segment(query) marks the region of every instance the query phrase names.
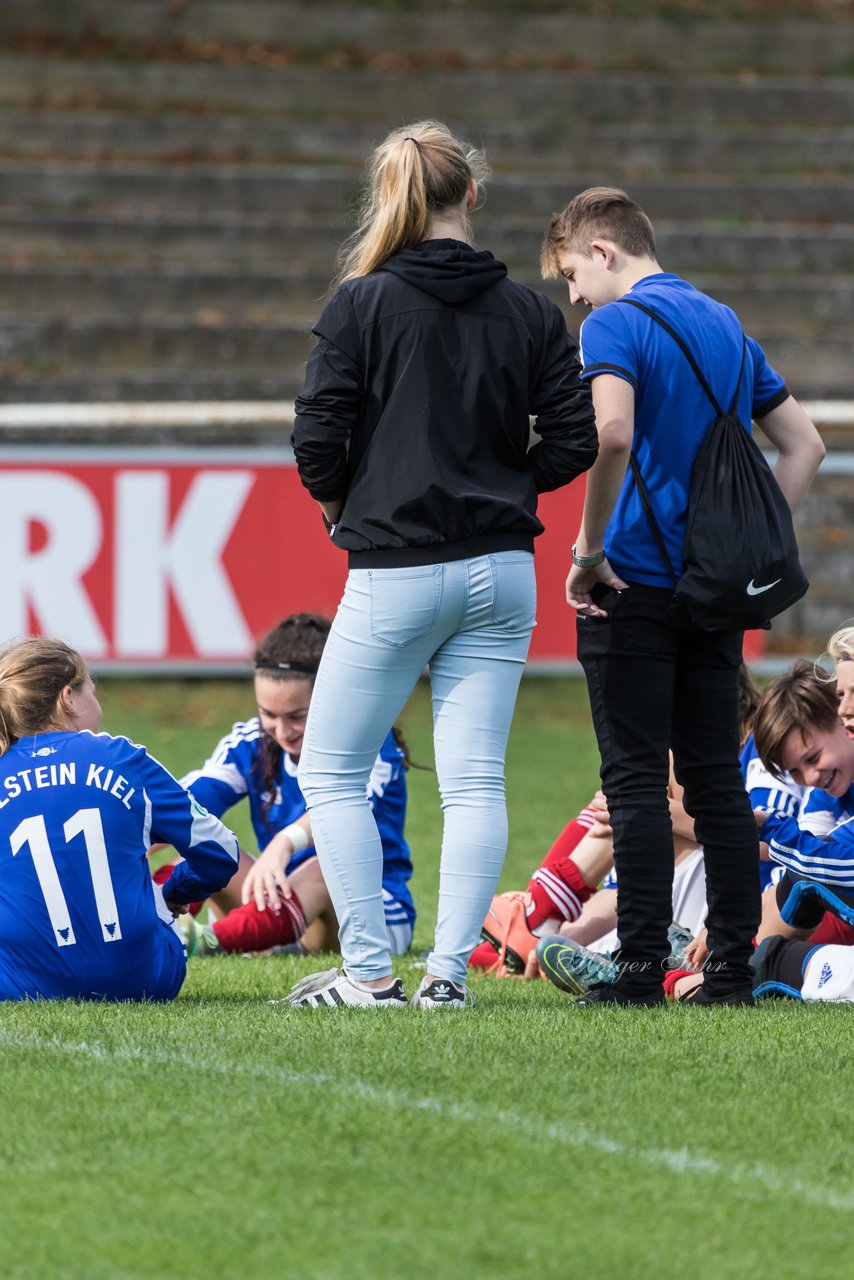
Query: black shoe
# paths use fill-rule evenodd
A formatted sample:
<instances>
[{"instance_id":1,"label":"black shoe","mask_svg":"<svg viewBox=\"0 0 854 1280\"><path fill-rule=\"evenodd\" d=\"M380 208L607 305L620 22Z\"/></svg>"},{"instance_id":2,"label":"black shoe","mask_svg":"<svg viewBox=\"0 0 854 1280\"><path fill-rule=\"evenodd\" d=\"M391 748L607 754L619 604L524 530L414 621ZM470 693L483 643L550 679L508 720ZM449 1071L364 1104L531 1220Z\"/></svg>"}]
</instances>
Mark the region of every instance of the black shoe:
<instances>
[{"instance_id":1,"label":"black shoe","mask_svg":"<svg viewBox=\"0 0 854 1280\"><path fill-rule=\"evenodd\" d=\"M650 1007L666 1003L661 986L645 992L626 992L616 983L597 983L589 988L586 994L575 1002L576 1007L584 1006L607 1005Z\"/></svg>"},{"instance_id":2,"label":"black shoe","mask_svg":"<svg viewBox=\"0 0 854 1280\"><path fill-rule=\"evenodd\" d=\"M700 985L683 997L680 1003L695 1005L702 1007L723 1006L749 1007L755 1005L752 987L748 986L735 987L728 991L710 993L704 985Z\"/></svg>"}]
</instances>

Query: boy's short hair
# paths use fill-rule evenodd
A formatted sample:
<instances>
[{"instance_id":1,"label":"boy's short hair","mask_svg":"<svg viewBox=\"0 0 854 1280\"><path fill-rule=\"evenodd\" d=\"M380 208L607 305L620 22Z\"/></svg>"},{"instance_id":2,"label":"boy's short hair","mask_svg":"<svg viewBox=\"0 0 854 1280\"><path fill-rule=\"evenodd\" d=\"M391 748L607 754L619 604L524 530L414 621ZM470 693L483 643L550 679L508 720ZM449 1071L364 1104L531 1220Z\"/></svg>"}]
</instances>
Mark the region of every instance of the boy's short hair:
<instances>
[{"instance_id":1,"label":"boy's short hair","mask_svg":"<svg viewBox=\"0 0 854 1280\"><path fill-rule=\"evenodd\" d=\"M574 197L562 212L553 216L541 249L541 271L544 278L555 278L560 274L558 254L562 252L580 253L590 257L590 244L597 238L611 241L631 257L656 257L656 248L653 227L644 210L621 189L606 187L588 188Z\"/></svg>"},{"instance_id":2,"label":"boy's short hair","mask_svg":"<svg viewBox=\"0 0 854 1280\"><path fill-rule=\"evenodd\" d=\"M790 732L796 728L803 738L810 730L831 730L839 724L837 698L831 685L817 678L813 664L801 659L793 667L791 671L772 680L764 691L755 715L753 730L756 749L763 764L773 776L780 778L785 771L780 763L783 745Z\"/></svg>"}]
</instances>

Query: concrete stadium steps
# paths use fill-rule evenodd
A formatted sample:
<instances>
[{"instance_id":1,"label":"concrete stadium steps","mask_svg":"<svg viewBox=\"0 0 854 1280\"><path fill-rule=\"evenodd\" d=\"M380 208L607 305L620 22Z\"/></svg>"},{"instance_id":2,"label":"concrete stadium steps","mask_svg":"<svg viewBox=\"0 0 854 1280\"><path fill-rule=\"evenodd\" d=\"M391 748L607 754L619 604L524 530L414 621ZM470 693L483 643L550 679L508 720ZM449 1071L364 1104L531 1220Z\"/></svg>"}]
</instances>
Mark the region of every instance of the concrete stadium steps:
<instances>
[{"instance_id":1,"label":"concrete stadium steps","mask_svg":"<svg viewBox=\"0 0 854 1280\"><path fill-rule=\"evenodd\" d=\"M796 123L706 127L700 136L692 126L627 120L606 125L528 121L470 122L464 119L454 123L462 135L482 141L497 172L607 173L610 180L627 182L660 174L754 177L769 175L829 177L854 174L854 128L797 127ZM375 122L312 120L221 113L214 115L169 111L153 114L114 111L54 110L7 107L0 109L0 160L109 162L206 162L246 164L347 165L360 175L367 155L383 131Z\"/></svg>"},{"instance_id":2,"label":"concrete stadium steps","mask_svg":"<svg viewBox=\"0 0 854 1280\"><path fill-rule=\"evenodd\" d=\"M202 261L194 268L185 260L171 264L69 266L66 254L59 265L0 266L0 323L39 320L49 316L64 320L133 319L141 326L164 317L200 324L287 322L308 327L319 314L327 291L331 269L307 271L294 270L283 253L279 261L261 269L235 268L220 259L214 266ZM700 288L730 306L741 316L748 330L761 336L764 341L776 334L813 338L842 329L854 329L854 278L844 275L823 277L820 290L812 283L773 276L754 275L743 277L692 272L688 276ZM513 270L514 279L547 293L567 312L568 325L576 330L585 312L570 308L563 283L542 281L536 268L535 241L531 236L529 261Z\"/></svg>"},{"instance_id":3,"label":"concrete stadium steps","mask_svg":"<svg viewBox=\"0 0 854 1280\"><path fill-rule=\"evenodd\" d=\"M254 372L274 368L297 370L304 364L314 341L304 324L270 322L266 324L192 323L180 318L173 322L163 319L142 324L119 316L106 316L90 321L49 320L24 322L7 319L0 333L0 368L5 376L15 376L15 371L42 373L46 376L64 376L81 368L94 375L150 369L173 373L185 367Z\"/></svg>"},{"instance_id":4,"label":"concrete stadium steps","mask_svg":"<svg viewBox=\"0 0 854 1280\"><path fill-rule=\"evenodd\" d=\"M383 132L391 121L435 115L439 107L447 123L488 129L493 123L528 121L559 134L568 123L610 124L621 121L743 128L791 122L801 128L849 128L854 117L854 82L842 76L817 81L808 75L756 77L752 76L697 75L685 79L647 74L597 76L589 73L510 70L420 71L416 74L390 70L289 65L277 68L209 62L120 61L0 54L0 106L24 106L36 109L121 109L135 113L187 110L250 115L289 115L292 119L372 122Z\"/></svg>"},{"instance_id":5,"label":"concrete stadium steps","mask_svg":"<svg viewBox=\"0 0 854 1280\"><path fill-rule=\"evenodd\" d=\"M43 209L7 211L0 206L0 266L17 267L124 265L130 269L215 266L250 270L268 267L331 277L338 245L351 226L345 212L324 215L181 211L165 213L99 211L52 214ZM666 268L691 275L730 275L736 285L740 274L833 276L854 271L854 228L846 224L821 227L765 224L731 227L699 224L687 220L680 223L658 222L657 237L660 257ZM515 272L535 279L541 239L547 223L546 214L497 218L494 204L477 217L478 238Z\"/></svg>"},{"instance_id":6,"label":"concrete stadium steps","mask_svg":"<svg viewBox=\"0 0 854 1280\"><path fill-rule=\"evenodd\" d=\"M120 40L183 40L198 46L211 41L252 47L269 46L300 50L304 56L356 50L406 57L445 56L461 64L504 59L515 62L563 57L575 65L605 69L651 66L679 73L715 68L732 72L740 69L827 72L854 57L854 27L851 23L782 18L773 23L681 13L620 19L574 12L537 12L522 6L484 3L462 7L415 4L392 6L299 3L292 0L234 0L175 3L165 0L80 0L68 5L52 0L4 0L0 15L0 35L10 36L35 29L72 39L96 34ZM824 15L833 16L832 7L824 6Z\"/></svg>"},{"instance_id":7,"label":"concrete stadium steps","mask_svg":"<svg viewBox=\"0 0 854 1280\"><path fill-rule=\"evenodd\" d=\"M276 364L261 373L255 372L184 368L178 374L155 369L125 371L91 376L83 369L65 375L0 378L0 404L75 403L232 401L257 400L292 400L301 387L292 373L281 374Z\"/></svg>"},{"instance_id":8,"label":"concrete stadium steps","mask_svg":"<svg viewBox=\"0 0 854 1280\"><path fill-rule=\"evenodd\" d=\"M159 375L172 381L182 370L210 372L210 378L274 375L292 396L300 387L305 362L313 343L306 320L270 320L264 323L236 322L214 313L201 322L196 318L140 320L106 314L91 320L20 320L6 318L0 326L0 375L8 392L12 384L75 378L92 382L141 375L155 379ZM784 332L762 332L763 344L770 360L801 398L844 398L850 385L854 327L837 326L817 342L814 337Z\"/></svg>"},{"instance_id":9,"label":"concrete stadium steps","mask_svg":"<svg viewBox=\"0 0 854 1280\"><path fill-rule=\"evenodd\" d=\"M765 52L804 72L822 41L822 66L842 64L853 23L761 24L584 19L486 3L479 7L312 5L284 0L122 0L3 0L0 17L0 98L0 398L291 397L298 389L315 319L360 190L365 156L392 121L437 114L489 150L496 173L475 224L480 241L506 260L514 275L557 298L576 330L584 314L568 307L564 287L540 283L536 264L546 219L578 188L603 182L624 183L655 218L662 262L733 305L801 396L851 395L854 384L854 82L841 76L712 74L739 50L738 68L766 67ZM593 74L630 57L633 67L671 66L675 73ZM495 64L470 70L442 53L455 45ZM583 70L530 69L530 63L569 54ZM426 62L416 73L405 74L404 48ZM28 39L20 33L39 28L61 39Z\"/></svg>"},{"instance_id":10,"label":"concrete stadium steps","mask_svg":"<svg viewBox=\"0 0 854 1280\"><path fill-rule=\"evenodd\" d=\"M195 272L186 263L154 269L149 265L132 267L0 267L0 318L37 319L45 315L90 320L102 316L133 317L140 323L165 316L197 320L201 312L212 324L224 319L258 322L281 319L284 315L307 326L318 314L329 283L328 275L299 273L273 266L261 271L236 270L201 263Z\"/></svg>"},{"instance_id":11,"label":"concrete stadium steps","mask_svg":"<svg viewBox=\"0 0 854 1280\"><path fill-rule=\"evenodd\" d=\"M270 211L344 215L353 208L361 191L361 174L348 168L304 165L250 166L235 164L94 164L76 161L31 164L20 161L0 162L0 209L12 207L93 210L125 206L140 210L245 212L252 215ZM632 183L632 193L655 221L687 219L736 227L741 223L780 222L822 225L854 222L854 177L829 177L818 183L814 177L760 177L733 184L732 180L694 173L659 179L645 175ZM557 178L550 172L521 175L498 174L489 186L485 214L490 220L548 218L574 191L601 181L601 171L583 172L576 169Z\"/></svg>"},{"instance_id":12,"label":"concrete stadium steps","mask_svg":"<svg viewBox=\"0 0 854 1280\"><path fill-rule=\"evenodd\" d=\"M851 613L851 603L854 596L854 495L850 475L830 473L824 469L797 512L796 522L801 558L810 583L809 595L775 621L772 636L777 652L793 652L786 645L787 638L813 636L818 642L816 649ZM847 444L850 448L852 422L847 433ZM846 441L840 441L841 448L846 446Z\"/></svg>"}]
</instances>

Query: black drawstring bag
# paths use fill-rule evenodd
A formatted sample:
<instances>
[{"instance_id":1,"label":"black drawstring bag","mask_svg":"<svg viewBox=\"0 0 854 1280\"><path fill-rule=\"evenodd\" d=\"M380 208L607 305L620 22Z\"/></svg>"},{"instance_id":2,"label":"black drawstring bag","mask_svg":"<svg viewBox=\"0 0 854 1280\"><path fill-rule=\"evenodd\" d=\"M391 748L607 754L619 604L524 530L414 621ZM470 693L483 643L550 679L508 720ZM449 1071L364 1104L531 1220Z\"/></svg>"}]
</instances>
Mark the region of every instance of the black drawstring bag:
<instances>
[{"instance_id":1,"label":"black drawstring bag","mask_svg":"<svg viewBox=\"0 0 854 1280\"><path fill-rule=\"evenodd\" d=\"M803 596L810 585L801 567L791 511L759 447L737 417L736 411L746 352L746 340L742 334L742 363L730 410L722 410L686 344L670 325L644 304L627 297L621 300L646 313L671 336L686 356L716 415L693 464L683 551L684 573L677 579L633 452L630 466L657 544L675 584L674 601L682 605L696 624L709 631L735 631L769 627L772 619Z\"/></svg>"}]
</instances>

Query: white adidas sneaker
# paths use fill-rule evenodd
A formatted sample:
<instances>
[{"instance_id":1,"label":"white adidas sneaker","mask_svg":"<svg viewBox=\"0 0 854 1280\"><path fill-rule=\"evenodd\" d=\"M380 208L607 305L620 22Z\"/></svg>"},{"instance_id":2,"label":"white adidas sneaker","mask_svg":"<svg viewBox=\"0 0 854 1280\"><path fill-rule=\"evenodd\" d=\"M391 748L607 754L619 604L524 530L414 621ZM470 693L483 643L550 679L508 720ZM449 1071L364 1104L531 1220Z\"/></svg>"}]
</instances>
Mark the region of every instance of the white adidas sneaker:
<instances>
[{"instance_id":1,"label":"white adidas sneaker","mask_svg":"<svg viewBox=\"0 0 854 1280\"><path fill-rule=\"evenodd\" d=\"M459 986L450 980L440 979L429 979L425 976L411 1002L412 1007L418 1007L427 1009L452 1008L464 1008L475 1003L475 999L469 988Z\"/></svg>"},{"instance_id":2,"label":"white adidas sneaker","mask_svg":"<svg viewBox=\"0 0 854 1280\"><path fill-rule=\"evenodd\" d=\"M381 1009L408 1008L408 1000L400 979L396 979L388 988L377 990L371 989L351 979L344 970L336 968L310 975L296 984L283 1002L296 1007L332 1007L348 1006Z\"/></svg>"}]
</instances>

